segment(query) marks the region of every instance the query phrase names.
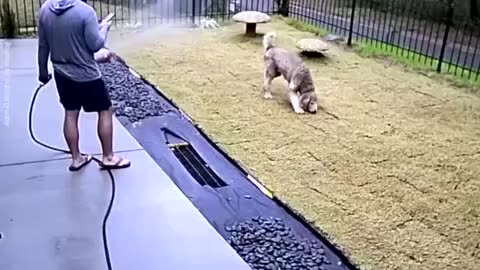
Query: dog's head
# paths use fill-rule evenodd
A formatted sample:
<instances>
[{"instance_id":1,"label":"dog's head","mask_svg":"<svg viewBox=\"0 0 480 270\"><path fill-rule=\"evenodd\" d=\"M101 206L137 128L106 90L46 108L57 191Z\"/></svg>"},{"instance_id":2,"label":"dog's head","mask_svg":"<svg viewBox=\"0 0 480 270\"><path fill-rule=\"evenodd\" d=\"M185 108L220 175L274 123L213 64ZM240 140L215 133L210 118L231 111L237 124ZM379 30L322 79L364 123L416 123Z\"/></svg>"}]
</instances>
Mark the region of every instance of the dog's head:
<instances>
[{"instance_id":1,"label":"dog's head","mask_svg":"<svg viewBox=\"0 0 480 270\"><path fill-rule=\"evenodd\" d=\"M314 92L309 92L300 96L299 102L300 107L305 111L311 113L316 113L318 109L318 98L316 93Z\"/></svg>"}]
</instances>

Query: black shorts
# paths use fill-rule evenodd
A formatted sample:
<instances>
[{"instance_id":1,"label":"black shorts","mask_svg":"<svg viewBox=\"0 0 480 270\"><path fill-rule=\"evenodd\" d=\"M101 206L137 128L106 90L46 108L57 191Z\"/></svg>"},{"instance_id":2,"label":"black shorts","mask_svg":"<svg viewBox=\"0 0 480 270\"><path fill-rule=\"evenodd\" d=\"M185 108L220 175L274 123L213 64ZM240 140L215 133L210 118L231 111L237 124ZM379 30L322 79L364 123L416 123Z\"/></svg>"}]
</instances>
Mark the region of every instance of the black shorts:
<instances>
[{"instance_id":1,"label":"black shorts","mask_svg":"<svg viewBox=\"0 0 480 270\"><path fill-rule=\"evenodd\" d=\"M112 103L104 82L102 78L93 81L83 82L77 82L63 76L57 72L54 72L54 76L61 104L62 104L65 110L80 110L82 107L85 112L97 112L107 110L112 106Z\"/></svg>"}]
</instances>

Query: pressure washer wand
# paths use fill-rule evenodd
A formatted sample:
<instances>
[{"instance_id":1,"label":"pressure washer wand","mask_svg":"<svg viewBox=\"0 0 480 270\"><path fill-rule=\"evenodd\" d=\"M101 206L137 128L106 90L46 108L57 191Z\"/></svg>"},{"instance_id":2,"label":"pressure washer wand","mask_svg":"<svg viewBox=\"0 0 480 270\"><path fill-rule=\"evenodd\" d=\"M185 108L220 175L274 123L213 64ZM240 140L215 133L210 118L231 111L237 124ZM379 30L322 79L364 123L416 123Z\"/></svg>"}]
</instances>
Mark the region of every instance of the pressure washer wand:
<instances>
[{"instance_id":1,"label":"pressure washer wand","mask_svg":"<svg viewBox=\"0 0 480 270\"><path fill-rule=\"evenodd\" d=\"M94 58L96 62L100 63L104 63L111 62L112 58L116 58L116 57L111 51L106 44L106 39L105 42L105 46L98 51L94 53ZM111 22L112 24L112 20L115 16L115 13L109 13L99 24L101 28L106 27L110 27ZM109 29L106 30L109 31Z\"/></svg>"}]
</instances>

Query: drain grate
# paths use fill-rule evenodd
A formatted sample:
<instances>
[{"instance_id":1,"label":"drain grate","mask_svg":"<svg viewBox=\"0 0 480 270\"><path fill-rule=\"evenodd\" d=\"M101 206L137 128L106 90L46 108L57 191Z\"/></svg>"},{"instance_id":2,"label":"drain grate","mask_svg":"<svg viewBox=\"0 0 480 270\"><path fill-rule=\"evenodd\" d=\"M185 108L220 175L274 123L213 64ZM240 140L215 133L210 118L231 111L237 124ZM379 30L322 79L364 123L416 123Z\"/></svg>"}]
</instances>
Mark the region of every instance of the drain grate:
<instances>
[{"instance_id":1,"label":"drain grate","mask_svg":"<svg viewBox=\"0 0 480 270\"><path fill-rule=\"evenodd\" d=\"M227 185L219 176L215 174L205 161L200 157L193 147L189 144L177 144L179 145L170 146L174 154L181 163L197 182L202 186L208 185L214 188L218 188L223 187Z\"/></svg>"}]
</instances>

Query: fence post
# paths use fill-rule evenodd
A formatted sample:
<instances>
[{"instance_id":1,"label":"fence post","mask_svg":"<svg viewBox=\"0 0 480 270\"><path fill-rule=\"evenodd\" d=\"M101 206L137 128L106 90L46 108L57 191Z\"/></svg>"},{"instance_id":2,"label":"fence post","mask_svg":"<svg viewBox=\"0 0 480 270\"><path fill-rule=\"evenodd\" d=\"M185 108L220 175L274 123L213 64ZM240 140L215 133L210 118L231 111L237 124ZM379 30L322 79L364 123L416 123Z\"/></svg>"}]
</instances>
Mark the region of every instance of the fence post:
<instances>
[{"instance_id":1,"label":"fence post","mask_svg":"<svg viewBox=\"0 0 480 270\"><path fill-rule=\"evenodd\" d=\"M192 25L195 25L195 18L196 8L196 4L195 4L197 0L192 0Z\"/></svg>"},{"instance_id":2,"label":"fence post","mask_svg":"<svg viewBox=\"0 0 480 270\"><path fill-rule=\"evenodd\" d=\"M453 23L454 7L454 0L449 0L449 4L448 17L446 22L446 26L442 45L440 53L439 60L437 68L437 72L440 73L441 71L443 61L447 43L448 41L448 36L450 28L450 27Z\"/></svg>"},{"instance_id":3,"label":"fence post","mask_svg":"<svg viewBox=\"0 0 480 270\"><path fill-rule=\"evenodd\" d=\"M352 9L350 21L350 27L349 32L347 45L350 46L352 45L352 38L353 34L354 20L355 16L356 2L358 0L353 0L352 5Z\"/></svg>"},{"instance_id":4,"label":"fence post","mask_svg":"<svg viewBox=\"0 0 480 270\"><path fill-rule=\"evenodd\" d=\"M278 10L277 12L283 16L286 17L290 16L289 15L289 7L290 1L288 0L279 0L281 1L277 1L278 6Z\"/></svg>"}]
</instances>

